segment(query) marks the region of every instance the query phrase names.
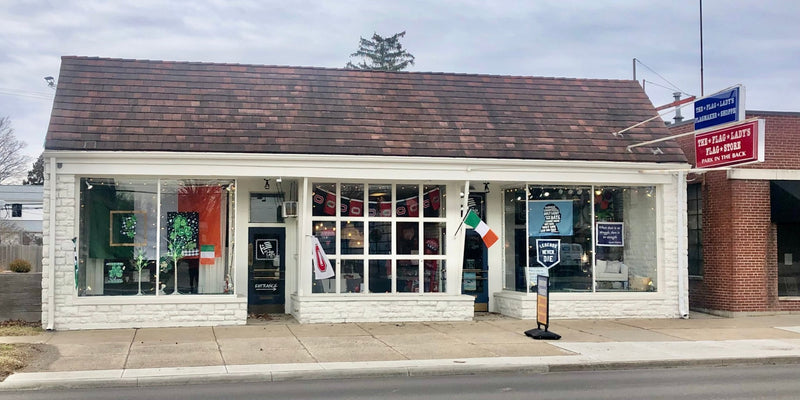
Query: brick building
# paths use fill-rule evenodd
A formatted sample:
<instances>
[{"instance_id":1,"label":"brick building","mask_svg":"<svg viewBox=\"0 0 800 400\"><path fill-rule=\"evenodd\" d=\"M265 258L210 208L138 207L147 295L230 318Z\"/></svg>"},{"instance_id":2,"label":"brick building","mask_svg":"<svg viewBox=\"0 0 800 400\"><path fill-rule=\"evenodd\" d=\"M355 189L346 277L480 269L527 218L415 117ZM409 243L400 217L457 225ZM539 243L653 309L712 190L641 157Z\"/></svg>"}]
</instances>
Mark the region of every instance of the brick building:
<instances>
[{"instance_id":1,"label":"brick building","mask_svg":"<svg viewBox=\"0 0 800 400\"><path fill-rule=\"evenodd\" d=\"M800 311L800 209L800 112L747 111L747 118L757 117L765 120L765 162L720 170L687 175L689 249L690 305L693 309L704 310L723 315L737 315L766 312L787 312ZM678 140L691 164L695 165L694 136L685 136ZM693 131L693 120L669 126L673 134Z\"/></svg>"}]
</instances>

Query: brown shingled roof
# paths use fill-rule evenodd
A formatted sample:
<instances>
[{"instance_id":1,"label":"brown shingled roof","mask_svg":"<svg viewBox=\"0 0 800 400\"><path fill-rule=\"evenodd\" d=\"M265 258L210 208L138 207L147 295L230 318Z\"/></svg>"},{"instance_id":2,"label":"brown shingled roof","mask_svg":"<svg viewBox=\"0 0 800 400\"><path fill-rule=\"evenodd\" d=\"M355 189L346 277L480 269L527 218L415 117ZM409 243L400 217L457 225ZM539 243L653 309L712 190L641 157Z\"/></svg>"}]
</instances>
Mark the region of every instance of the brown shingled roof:
<instances>
[{"instance_id":1,"label":"brown shingled roof","mask_svg":"<svg viewBox=\"0 0 800 400\"><path fill-rule=\"evenodd\" d=\"M669 135L667 129L659 119L630 131L620 138L610 134L656 115L655 110L636 81L502 76L436 73L360 71L317 68L63 57L45 148L49 150L146 151L370 155L516 159L551 159L662 162L686 162L683 152L673 140L658 145L664 153L655 155L647 148L635 148L633 154L625 150L626 145Z\"/></svg>"}]
</instances>

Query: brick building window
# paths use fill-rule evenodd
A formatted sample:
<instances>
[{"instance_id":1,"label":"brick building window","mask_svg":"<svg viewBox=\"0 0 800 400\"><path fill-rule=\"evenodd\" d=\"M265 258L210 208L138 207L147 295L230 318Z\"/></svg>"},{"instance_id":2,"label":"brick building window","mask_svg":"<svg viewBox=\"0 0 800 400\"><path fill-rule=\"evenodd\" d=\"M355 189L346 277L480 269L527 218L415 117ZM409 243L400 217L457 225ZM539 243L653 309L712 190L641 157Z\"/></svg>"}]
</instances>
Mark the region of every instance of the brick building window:
<instances>
[{"instance_id":1,"label":"brick building window","mask_svg":"<svg viewBox=\"0 0 800 400\"><path fill-rule=\"evenodd\" d=\"M775 224L777 233L778 296L800 296L800 181L772 181L771 186L771 220Z\"/></svg>"},{"instance_id":2,"label":"brick building window","mask_svg":"<svg viewBox=\"0 0 800 400\"><path fill-rule=\"evenodd\" d=\"M22 217L22 204L12 204L11 207L11 217L13 218L17 218Z\"/></svg>"},{"instance_id":3,"label":"brick building window","mask_svg":"<svg viewBox=\"0 0 800 400\"><path fill-rule=\"evenodd\" d=\"M687 185L688 241L688 267L689 275L694 276L703 276L703 254L702 231L702 184L696 183Z\"/></svg>"}]
</instances>

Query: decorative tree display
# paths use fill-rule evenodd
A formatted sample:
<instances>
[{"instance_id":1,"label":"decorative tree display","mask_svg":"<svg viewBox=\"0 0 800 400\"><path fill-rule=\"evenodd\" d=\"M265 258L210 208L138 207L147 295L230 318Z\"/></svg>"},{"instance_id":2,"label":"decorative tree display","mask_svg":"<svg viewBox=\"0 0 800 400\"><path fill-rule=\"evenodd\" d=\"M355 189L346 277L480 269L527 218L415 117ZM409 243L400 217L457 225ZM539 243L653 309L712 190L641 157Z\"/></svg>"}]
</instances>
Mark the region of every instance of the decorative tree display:
<instances>
[{"instance_id":1,"label":"decorative tree display","mask_svg":"<svg viewBox=\"0 0 800 400\"><path fill-rule=\"evenodd\" d=\"M172 294L179 294L178 289L178 263L180 259L184 257L186 252L197 248L196 237L197 239L197 213L168 213L168 226L167 249L165 256L172 262L174 270L174 289ZM194 218L190 219L187 215L193 214Z\"/></svg>"},{"instance_id":2,"label":"decorative tree display","mask_svg":"<svg viewBox=\"0 0 800 400\"><path fill-rule=\"evenodd\" d=\"M399 39L403 37L406 32L404 31L385 38L374 32L371 40L361 37L359 43L359 49L350 55L350 57L359 57L363 59L358 65L348 61L345 67L349 69L370 70L397 71L406 69L409 65L414 65L414 56L403 49Z\"/></svg>"},{"instance_id":3,"label":"decorative tree display","mask_svg":"<svg viewBox=\"0 0 800 400\"><path fill-rule=\"evenodd\" d=\"M137 295L142 295L141 285L142 279L141 273L143 268L148 262L147 257L147 253L146 248L142 247L136 249L136 251L133 262L138 272L138 291Z\"/></svg>"}]
</instances>

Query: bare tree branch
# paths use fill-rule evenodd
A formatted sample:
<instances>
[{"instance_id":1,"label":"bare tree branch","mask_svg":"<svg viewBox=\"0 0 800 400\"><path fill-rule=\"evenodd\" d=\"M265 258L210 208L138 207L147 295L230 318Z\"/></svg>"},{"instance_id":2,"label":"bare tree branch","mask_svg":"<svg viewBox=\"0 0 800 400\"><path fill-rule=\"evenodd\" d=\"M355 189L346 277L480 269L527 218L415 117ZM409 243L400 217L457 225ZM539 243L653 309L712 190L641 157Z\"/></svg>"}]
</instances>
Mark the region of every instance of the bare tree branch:
<instances>
[{"instance_id":1,"label":"bare tree branch","mask_svg":"<svg viewBox=\"0 0 800 400\"><path fill-rule=\"evenodd\" d=\"M28 157L20 152L27 144L17 139L11 126L11 121L7 116L0 119L0 184L4 184L11 180L21 178L26 171L26 166L29 162Z\"/></svg>"}]
</instances>

